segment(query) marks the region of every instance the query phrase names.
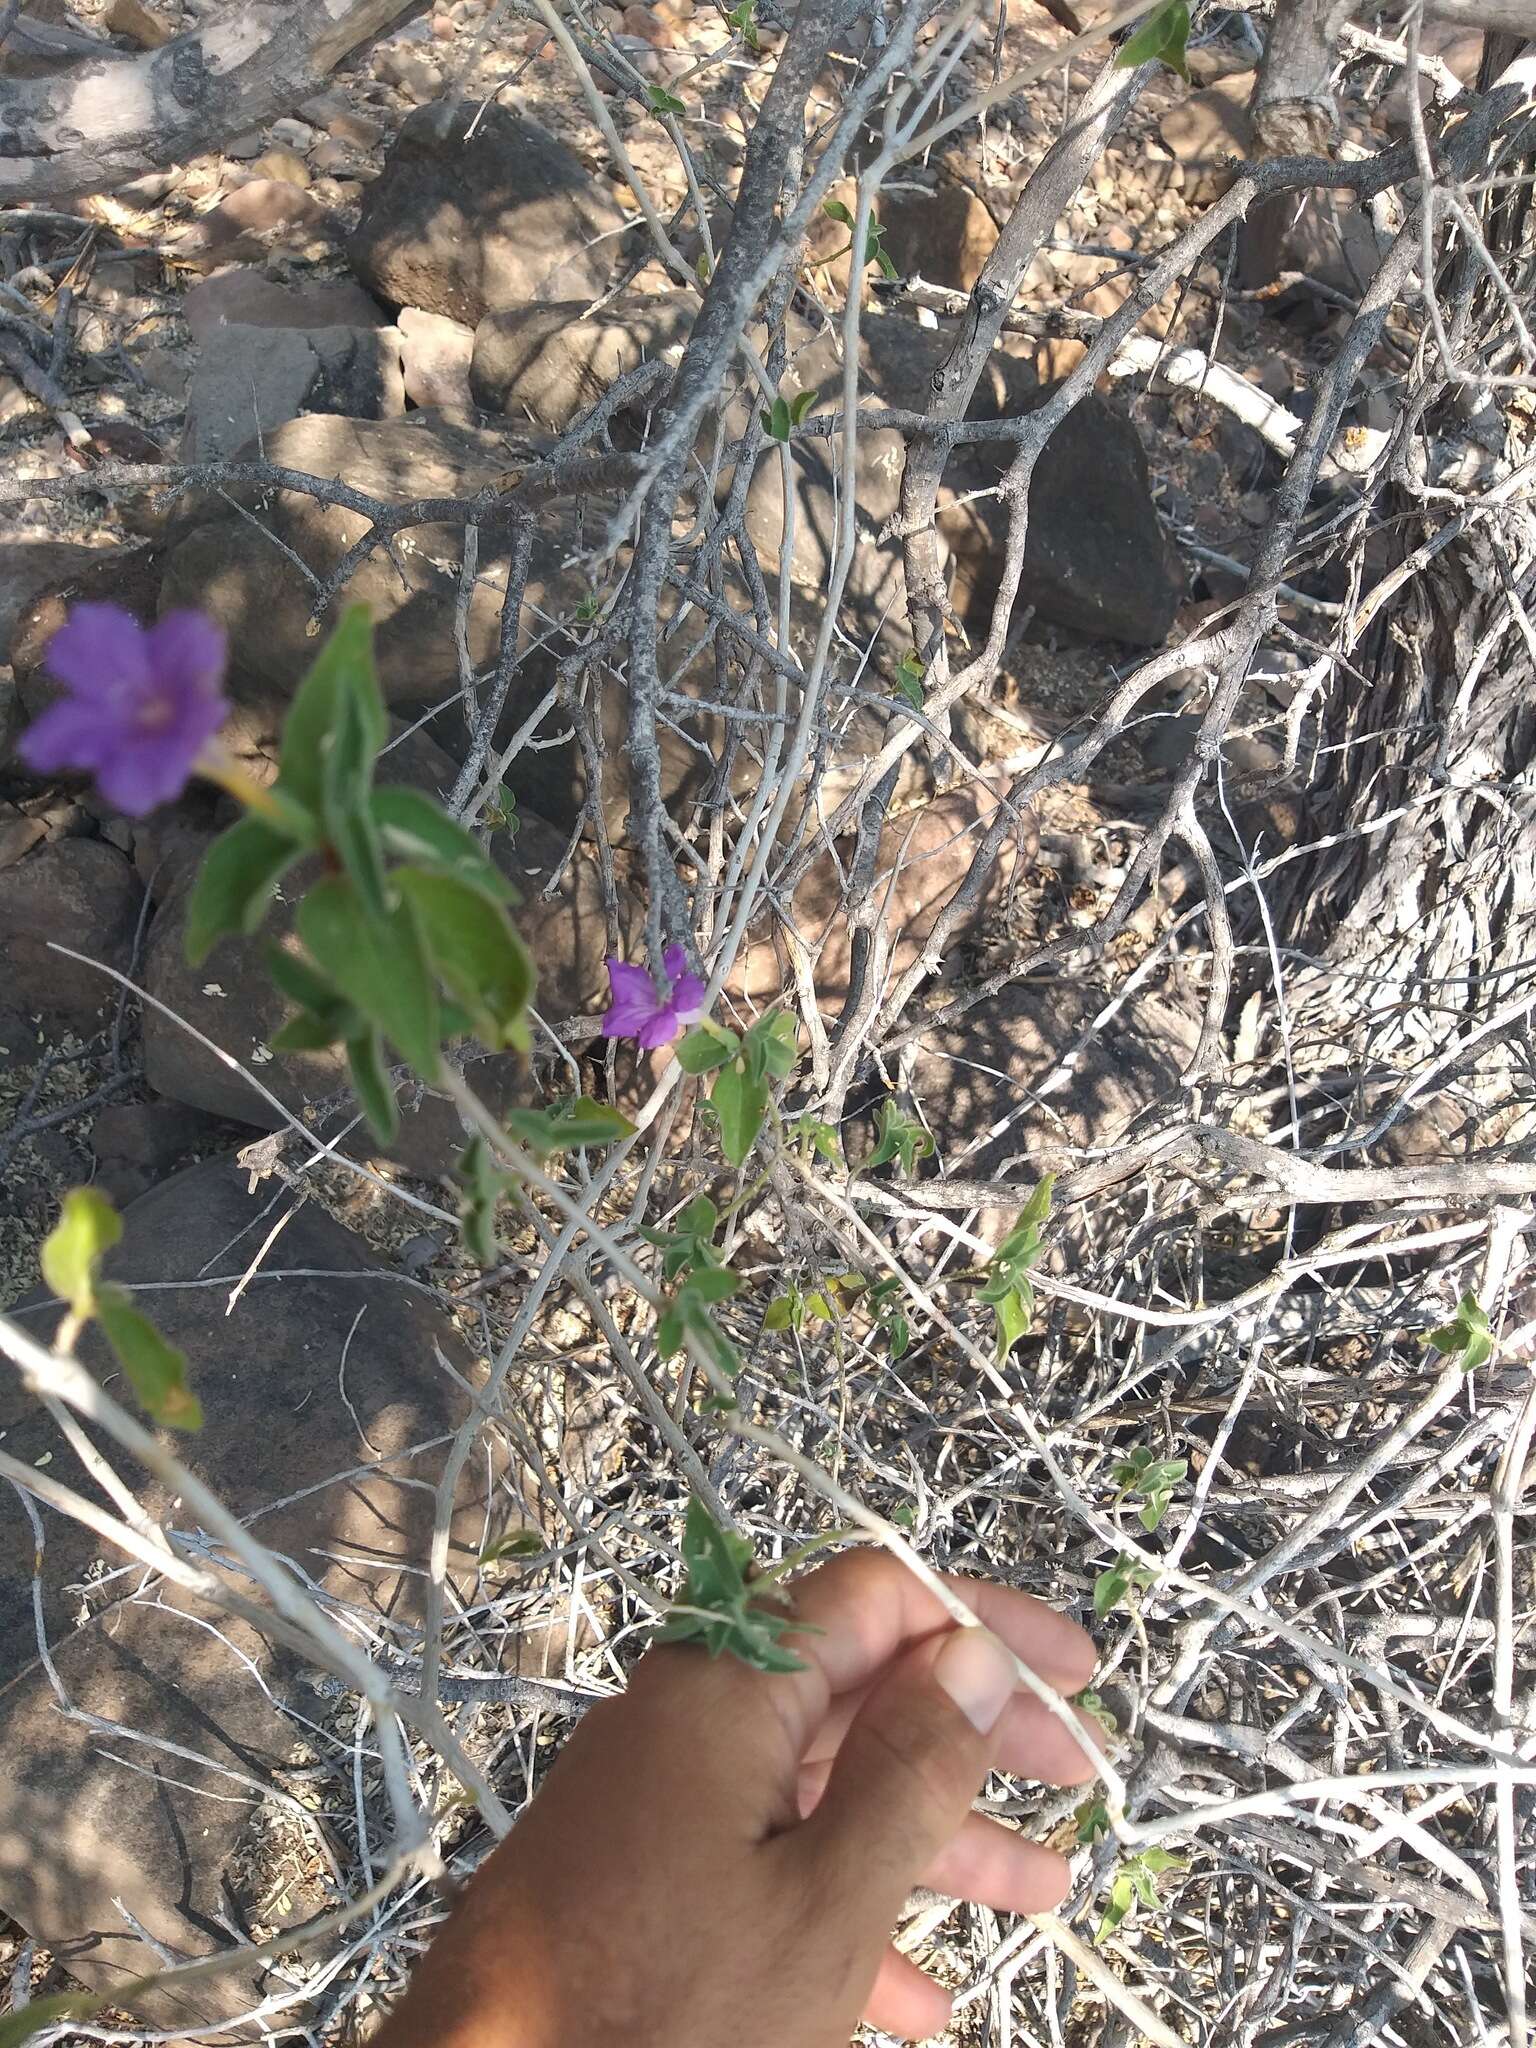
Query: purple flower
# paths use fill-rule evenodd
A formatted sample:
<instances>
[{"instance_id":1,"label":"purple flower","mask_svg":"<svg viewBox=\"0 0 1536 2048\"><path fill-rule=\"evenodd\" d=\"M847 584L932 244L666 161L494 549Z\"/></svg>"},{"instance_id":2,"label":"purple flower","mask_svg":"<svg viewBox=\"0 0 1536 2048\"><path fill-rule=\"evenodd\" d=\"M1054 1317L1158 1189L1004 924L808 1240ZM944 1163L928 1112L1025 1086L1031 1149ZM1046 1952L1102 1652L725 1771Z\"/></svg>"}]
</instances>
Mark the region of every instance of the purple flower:
<instances>
[{"instance_id":1,"label":"purple flower","mask_svg":"<svg viewBox=\"0 0 1536 2048\"><path fill-rule=\"evenodd\" d=\"M665 949L662 960L671 985L670 995L663 1001L647 969L609 957L607 962L611 991L611 1004L603 1019L602 1030L605 1038L634 1038L642 1048L652 1049L669 1043L703 1012L706 992L704 983L688 970L685 946L675 943Z\"/></svg>"},{"instance_id":2,"label":"purple flower","mask_svg":"<svg viewBox=\"0 0 1536 2048\"><path fill-rule=\"evenodd\" d=\"M21 758L34 770L45 774L68 768L90 771L103 798L127 815L141 816L181 793L201 752L221 726L230 709L221 689L227 654L224 632L205 616L192 610L169 613L147 630L119 606L106 603L77 604L49 643L45 660L66 693L30 726L20 740Z\"/></svg>"}]
</instances>

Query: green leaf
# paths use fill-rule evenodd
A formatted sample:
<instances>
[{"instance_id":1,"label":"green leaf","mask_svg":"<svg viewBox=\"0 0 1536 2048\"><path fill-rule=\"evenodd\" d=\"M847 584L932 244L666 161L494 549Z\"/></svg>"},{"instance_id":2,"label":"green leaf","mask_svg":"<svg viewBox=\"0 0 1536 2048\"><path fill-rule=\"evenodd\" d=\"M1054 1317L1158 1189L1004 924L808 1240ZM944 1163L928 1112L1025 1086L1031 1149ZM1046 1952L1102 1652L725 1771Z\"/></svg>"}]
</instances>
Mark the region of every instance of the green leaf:
<instances>
[{"instance_id":1,"label":"green leaf","mask_svg":"<svg viewBox=\"0 0 1536 2048\"><path fill-rule=\"evenodd\" d=\"M740 0L740 4L724 14L725 22L737 32L754 52L760 49L760 39L755 18L755 0Z\"/></svg>"},{"instance_id":2,"label":"green leaf","mask_svg":"<svg viewBox=\"0 0 1536 2048\"><path fill-rule=\"evenodd\" d=\"M867 1163L866 1170L870 1171L899 1159L902 1173L910 1177L917 1160L931 1155L935 1149L933 1139L921 1124L904 1116L892 1097L881 1102L876 1148Z\"/></svg>"},{"instance_id":3,"label":"green leaf","mask_svg":"<svg viewBox=\"0 0 1536 2048\"><path fill-rule=\"evenodd\" d=\"M549 1543L539 1530L532 1528L520 1528L495 1540L480 1553L479 1562L482 1566L508 1559L519 1559L542 1555L550 1548Z\"/></svg>"},{"instance_id":4,"label":"green leaf","mask_svg":"<svg viewBox=\"0 0 1536 2048\"><path fill-rule=\"evenodd\" d=\"M1029 1331L1031 1320L1031 1302L1025 1299L1016 1288L1009 1288L991 1302L996 1324L996 1350L999 1363L1006 1360L1014 1344Z\"/></svg>"},{"instance_id":5,"label":"green leaf","mask_svg":"<svg viewBox=\"0 0 1536 2048\"><path fill-rule=\"evenodd\" d=\"M348 1063L352 1084L372 1133L380 1145L390 1145L398 1134L399 1118L397 1101L384 1056L381 1033L374 1027L347 1039Z\"/></svg>"},{"instance_id":6,"label":"green leaf","mask_svg":"<svg viewBox=\"0 0 1536 2048\"><path fill-rule=\"evenodd\" d=\"M828 199L823 202L823 214L851 229L854 224L854 217L843 202L833 199Z\"/></svg>"},{"instance_id":7,"label":"green leaf","mask_svg":"<svg viewBox=\"0 0 1536 2048\"><path fill-rule=\"evenodd\" d=\"M634 1134L637 1128L616 1109L583 1097L547 1111L516 1110L505 1113L504 1122L509 1133L541 1160L563 1150L605 1145Z\"/></svg>"},{"instance_id":8,"label":"green leaf","mask_svg":"<svg viewBox=\"0 0 1536 2048\"><path fill-rule=\"evenodd\" d=\"M391 786L373 790L369 805L387 851L417 868L446 875L470 884L503 901L516 902L517 891L468 832L448 817L436 803L415 789Z\"/></svg>"},{"instance_id":9,"label":"green leaf","mask_svg":"<svg viewBox=\"0 0 1536 2048\"><path fill-rule=\"evenodd\" d=\"M158 1424L185 1431L198 1431L203 1425L203 1410L188 1384L186 1355L171 1345L148 1319L131 1305L126 1291L108 1287L101 1291L96 1308L103 1330L142 1407Z\"/></svg>"},{"instance_id":10,"label":"green leaf","mask_svg":"<svg viewBox=\"0 0 1536 2048\"><path fill-rule=\"evenodd\" d=\"M188 963L198 966L221 936L254 931L263 919L280 879L302 851L298 844L252 816L238 822L213 843L202 861L188 906L184 943Z\"/></svg>"},{"instance_id":11,"label":"green leaf","mask_svg":"<svg viewBox=\"0 0 1536 2048\"><path fill-rule=\"evenodd\" d=\"M349 607L300 686L285 721L280 759L281 783L286 793L317 815L323 811L329 737L342 699L365 696L370 683L380 722L383 718L373 668L371 615L365 605ZM387 733L387 722L379 730L378 746ZM363 717L370 717L370 706L363 705Z\"/></svg>"},{"instance_id":12,"label":"green leaf","mask_svg":"<svg viewBox=\"0 0 1536 2048\"><path fill-rule=\"evenodd\" d=\"M370 806L375 757L388 729L370 665L365 674L354 668L348 672L336 699L332 724L324 740L322 816L328 840L346 874L350 875L371 915L381 918L387 914L382 846Z\"/></svg>"},{"instance_id":13,"label":"green leaf","mask_svg":"<svg viewBox=\"0 0 1536 2048\"><path fill-rule=\"evenodd\" d=\"M270 1040L273 1051L320 1050L359 1034L364 1024L359 1014L309 962L283 947L272 945L267 948L268 970L276 987L298 1006L298 1012Z\"/></svg>"},{"instance_id":14,"label":"green leaf","mask_svg":"<svg viewBox=\"0 0 1536 2048\"><path fill-rule=\"evenodd\" d=\"M768 1077L782 1080L791 1072L798 1059L798 1025L793 1016L784 1011L775 1010L767 1013L753 1024L746 1035L743 1046L748 1072L758 1079Z\"/></svg>"},{"instance_id":15,"label":"green leaf","mask_svg":"<svg viewBox=\"0 0 1536 2048\"><path fill-rule=\"evenodd\" d=\"M1102 1796L1086 1798L1076 1807L1075 1816L1078 1843L1086 1845L1110 1833L1110 1821L1106 1802Z\"/></svg>"},{"instance_id":16,"label":"green leaf","mask_svg":"<svg viewBox=\"0 0 1536 2048\"><path fill-rule=\"evenodd\" d=\"M760 412L760 420L765 434L776 442L787 443L790 436L791 417L789 405L782 396L775 396L771 409Z\"/></svg>"},{"instance_id":17,"label":"green leaf","mask_svg":"<svg viewBox=\"0 0 1536 2048\"><path fill-rule=\"evenodd\" d=\"M924 686L925 666L914 650L909 648L904 654L897 670L895 681L896 690L913 709L922 710L925 699Z\"/></svg>"},{"instance_id":18,"label":"green leaf","mask_svg":"<svg viewBox=\"0 0 1536 2048\"><path fill-rule=\"evenodd\" d=\"M695 274L699 283L704 286L709 282L711 275L711 268L709 258L706 252L700 251L695 264Z\"/></svg>"},{"instance_id":19,"label":"green leaf","mask_svg":"<svg viewBox=\"0 0 1536 2048\"><path fill-rule=\"evenodd\" d=\"M317 1013L301 1012L292 1017L269 1037L268 1046L273 1053L285 1054L327 1050L361 1028L361 1021L349 1007L345 1006L351 1022L345 1029L329 1021L326 1016Z\"/></svg>"},{"instance_id":20,"label":"green leaf","mask_svg":"<svg viewBox=\"0 0 1536 2048\"><path fill-rule=\"evenodd\" d=\"M722 1150L729 1163L737 1168L744 1164L760 1131L767 1108L769 1093L766 1081L751 1077L739 1059L720 1071L711 1092L710 1101L720 1119Z\"/></svg>"},{"instance_id":21,"label":"green leaf","mask_svg":"<svg viewBox=\"0 0 1536 2048\"><path fill-rule=\"evenodd\" d=\"M1190 27L1190 12L1185 0L1165 0L1141 27L1120 46L1115 58L1116 68L1133 68L1149 62L1160 62L1186 81L1191 82L1187 61L1186 48Z\"/></svg>"},{"instance_id":22,"label":"green leaf","mask_svg":"<svg viewBox=\"0 0 1536 2048\"><path fill-rule=\"evenodd\" d=\"M531 1042L527 1012L533 998L535 979L532 961L498 900L474 885L450 875L407 867L397 870L392 878L404 897L417 909L426 946L445 987L468 1011L484 1044L495 1050L511 1044L526 1052Z\"/></svg>"},{"instance_id":23,"label":"green leaf","mask_svg":"<svg viewBox=\"0 0 1536 2048\"><path fill-rule=\"evenodd\" d=\"M1094 1933L1095 1944L1101 1942L1130 1916L1135 1906L1135 1889L1130 1876L1116 1875L1111 1887L1109 1903Z\"/></svg>"},{"instance_id":24,"label":"green leaf","mask_svg":"<svg viewBox=\"0 0 1536 2048\"><path fill-rule=\"evenodd\" d=\"M1143 1590L1155 1583L1155 1575L1122 1553L1112 1565L1098 1575L1095 1581L1093 1603L1096 1618L1102 1619L1125 1599L1131 1590Z\"/></svg>"},{"instance_id":25,"label":"green leaf","mask_svg":"<svg viewBox=\"0 0 1536 2048\"><path fill-rule=\"evenodd\" d=\"M512 1182L512 1177L500 1169L491 1148L481 1136L470 1141L458 1163L458 1172L467 1185L460 1202L460 1224L466 1250L482 1269L492 1268L499 1261L495 1226L498 1204Z\"/></svg>"},{"instance_id":26,"label":"green leaf","mask_svg":"<svg viewBox=\"0 0 1536 2048\"><path fill-rule=\"evenodd\" d=\"M79 1187L64 1194L60 1218L41 1245L40 1262L44 1280L76 1317L88 1317L96 1312L96 1274L101 1257L122 1239L122 1222L114 1206L92 1187Z\"/></svg>"},{"instance_id":27,"label":"green leaf","mask_svg":"<svg viewBox=\"0 0 1536 2048\"><path fill-rule=\"evenodd\" d=\"M704 1073L722 1065L740 1051L741 1041L737 1035L722 1025L705 1021L686 1034L677 1046L676 1057L684 1072L695 1075Z\"/></svg>"},{"instance_id":28,"label":"green leaf","mask_svg":"<svg viewBox=\"0 0 1536 2048\"><path fill-rule=\"evenodd\" d=\"M790 405L790 419L793 426L800 426L817 403L819 394L812 388L799 393Z\"/></svg>"},{"instance_id":29,"label":"green leaf","mask_svg":"<svg viewBox=\"0 0 1536 2048\"><path fill-rule=\"evenodd\" d=\"M778 1297L770 1302L764 1316L762 1328L767 1333L776 1333L787 1329L798 1328L801 1311L801 1304L797 1289Z\"/></svg>"},{"instance_id":30,"label":"green leaf","mask_svg":"<svg viewBox=\"0 0 1536 2048\"><path fill-rule=\"evenodd\" d=\"M685 1284L684 1293L695 1300L711 1304L733 1297L741 1286L740 1278L731 1268L721 1265L705 1265L695 1272Z\"/></svg>"},{"instance_id":31,"label":"green leaf","mask_svg":"<svg viewBox=\"0 0 1536 2048\"><path fill-rule=\"evenodd\" d=\"M1479 1369L1493 1357L1496 1347L1487 1316L1474 1294L1463 1293L1450 1323L1430 1332L1426 1341L1430 1346L1444 1355L1458 1359L1461 1370L1466 1373Z\"/></svg>"},{"instance_id":32,"label":"green leaf","mask_svg":"<svg viewBox=\"0 0 1536 2048\"><path fill-rule=\"evenodd\" d=\"M684 102L660 86L652 84L647 89L647 98L651 111L659 116L667 114L681 114L685 112Z\"/></svg>"},{"instance_id":33,"label":"green leaf","mask_svg":"<svg viewBox=\"0 0 1536 2048\"><path fill-rule=\"evenodd\" d=\"M792 1145L808 1146L834 1166L843 1164L839 1135L835 1127L805 1111L801 1114L789 1128L786 1134L787 1141Z\"/></svg>"},{"instance_id":34,"label":"green leaf","mask_svg":"<svg viewBox=\"0 0 1536 2048\"><path fill-rule=\"evenodd\" d=\"M685 1583L659 1634L659 1641L701 1641L712 1656L731 1654L761 1670L790 1672L804 1668L800 1660L782 1647L779 1638L796 1625L792 1610L756 1597L749 1577L753 1555L747 1542L717 1525L697 1497L690 1499L682 1541Z\"/></svg>"},{"instance_id":35,"label":"green leaf","mask_svg":"<svg viewBox=\"0 0 1536 2048\"><path fill-rule=\"evenodd\" d=\"M432 1081L439 1077L440 1017L437 994L411 906L406 902L382 922L368 916L354 884L345 877L329 876L311 888L297 912L297 928L305 947L367 1019L381 1028L423 1080Z\"/></svg>"},{"instance_id":36,"label":"green leaf","mask_svg":"<svg viewBox=\"0 0 1536 2048\"><path fill-rule=\"evenodd\" d=\"M1114 1716L1105 1705L1096 1690L1085 1689L1076 1696L1076 1705L1093 1719L1110 1738L1118 1738L1119 1726Z\"/></svg>"},{"instance_id":37,"label":"green leaf","mask_svg":"<svg viewBox=\"0 0 1536 2048\"><path fill-rule=\"evenodd\" d=\"M718 1212L712 1200L705 1194L691 1200L679 1214L672 1230L642 1229L640 1234L646 1241L663 1250L663 1276L669 1283L696 1267L720 1263L720 1256L711 1243L718 1224Z\"/></svg>"}]
</instances>

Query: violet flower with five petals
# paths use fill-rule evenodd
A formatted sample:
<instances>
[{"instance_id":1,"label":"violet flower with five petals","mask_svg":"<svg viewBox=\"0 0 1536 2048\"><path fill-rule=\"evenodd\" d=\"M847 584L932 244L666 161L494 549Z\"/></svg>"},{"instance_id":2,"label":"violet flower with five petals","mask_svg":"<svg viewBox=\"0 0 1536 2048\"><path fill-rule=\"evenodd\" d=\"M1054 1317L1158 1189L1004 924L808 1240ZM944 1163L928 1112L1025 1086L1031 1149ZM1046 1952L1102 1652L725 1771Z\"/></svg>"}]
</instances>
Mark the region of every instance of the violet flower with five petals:
<instances>
[{"instance_id":1,"label":"violet flower with five petals","mask_svg":"<svg viewBox=\"0 0 1536 2048\"><path fill-rule=\"evenodd\" d=\"M641 1048L652 1049L669 1043L703 1013L706 991L704 982L688 970L685 946L676 942L665 949L662 962L672 987L666 999L659 995L648 969L610 957L607 961L612 1001L602 1021L604 1038L634 1038Z\"/></svg>"},{"instance_id":2,"label":"violet flower with five petals","mask_svg":"<svg viewBox=\"0 0 1536 2048\"><path fill-rule=\"evenodd\" d=\"M49 643L45 661L66 692L25 731L18 748L25 763L39 774L74 768L92 773L101 795L118 810L137 818L181 793L201 755L228 715L229 705L221 690L228 652L225 635L209 618L195 611L171 612L147 629L120 607L106 602L77 604Z\"/></svg>"}]
</instances>

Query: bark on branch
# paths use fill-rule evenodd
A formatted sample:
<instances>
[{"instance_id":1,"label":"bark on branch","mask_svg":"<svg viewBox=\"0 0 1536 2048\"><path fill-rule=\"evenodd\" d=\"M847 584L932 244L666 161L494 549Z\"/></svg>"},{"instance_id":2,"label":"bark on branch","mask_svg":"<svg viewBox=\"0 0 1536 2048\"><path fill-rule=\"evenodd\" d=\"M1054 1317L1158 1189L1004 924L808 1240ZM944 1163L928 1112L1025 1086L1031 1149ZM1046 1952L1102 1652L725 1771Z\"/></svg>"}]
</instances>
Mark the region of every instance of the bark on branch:
<instances>
[{"instance_id":1,"label":"bark on branch","mask_svg":"<svg viewBox=\"0 0 1536 2048\"><path fill-rule=\"evenodd\" d=\"M0 80L0 203L56 201L113 188L235 135L310 96L347 54L422 11L426 0L236 0L208 25L131 59L109 50L57 76Z\"/></svg>"}]
</instances>

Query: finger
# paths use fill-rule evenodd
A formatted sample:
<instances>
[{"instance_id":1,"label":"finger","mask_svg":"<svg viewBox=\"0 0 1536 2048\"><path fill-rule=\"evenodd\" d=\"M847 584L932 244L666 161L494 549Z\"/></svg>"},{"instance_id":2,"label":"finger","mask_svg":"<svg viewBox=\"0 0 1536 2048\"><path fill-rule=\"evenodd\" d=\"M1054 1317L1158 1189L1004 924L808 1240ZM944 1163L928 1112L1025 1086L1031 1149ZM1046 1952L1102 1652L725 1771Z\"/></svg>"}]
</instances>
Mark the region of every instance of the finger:
<instances>
[{"instance_id":1,"label":"finger","mask_svg":"<svg viewBox=\"0 0 1536 2048\"><path fill-rule=\"evenodd\" d=\"M1011 1655L984 1630L958 1628L905 1654L871 1692L836 1753L821 1800L792 1838L811 1865L807 1880L850 1902L850 1910L870 1934L887 1933L909 1891L962 1826L992 1760L996 1729L1012 1694L1015 1673Z\"/></svg>"},{"instance_id":2,"label":"finger","mask_svg":"<svg viewBox=\"0 0 1536 2048\"><path fill-rule=\"evenodd\" d=\"M1037 1914L1055 1909L1067 1895L1072 1880L1069 1866L1062 1856L988 1816L973 1812L920 1876L919 1883L928 1890L1011 1914Z\"/></svg>"},{"instance_id":3,"label":"finger","mask_svg":"<svg viewBox=\"0 0 1536 2048\"><path fill-rule=\"evenodd\" d=\"M796 1631L788 1640L807 1667L801 1673L776 1677L770 1682L797 1757L803 1753L833 1696L865 1687L904 1649L954 1625L938 1597L890 1552L866 1550L844 1554L793 1586L794 1611L805 1632ZM1097 1656L1092 1640L1075 1623L1029 1595L985 1580L945 1579L999 1639L1058 1691L1073 1692L1088 1684Z\"/></svg>"},{"instance_id":4,"label":"finger","mask_svg":"<svg viewBox=\"0 0 1536 2048\"><path fill-rule=\"evenodd\" d=\"M1068 1894L1071 1870L1063 1857L988 1815L972 1812L964 1818L958 1831L919 1875L916 1883L929 1890L1008 1913L1033 1914L1053 1909ZM831 1773L830 1761L804 1765L798 1781L801 1816L809 1816L819 1803Z\"/></svg>"},{"instance_id":5,"label":"finger","mask_svg":"<svg viewBox=\"0 0 1536 2048\"><path fill-rule=\"evenodd\" d=\"M1000 1727L994 1767L1010 1774L1060 1786L1077 1786L1096 1776L1091 1759L1058 1717L1043 1703L1021 1690L1015 1692ZM829 1764L871 1688L867 1687L833 1698L809 1745L804 1767ZM1093 1746L1102 1753L1107 1747L1103 1729L1089 1716L1074 1709L1074 1719Z\"/></svg>"},{"instance_id":6,"label":"finger","mask_svg":"<svg viewBox=\"0 0 1536 2048\"><path fill-rule=\"evenodd\" d=\"M912 2040L922 2040L943 2032L949 2026L952 2010L951 1994L896 1951L887 1947L863 2014L869 2025L886 2034Z\"/></svg>"},{"instance_id":7,"label":"finger","mask_svg":"<svg viewBox=\"0 0 1536 2048\"><path fill-rule=\"evenodd\" d=\"M795 1774L806 1747L838 1693L861 1693L907 1647L954 1626L943 1604L905 1565L885 1551L864 1550L843 1554L793 1585L793 1606L799 1627L786 1638L805 1666L795 1674L763 1674L730 1657L707 1659L694 1647L660 1647L644 1657L628 1690L636 1712L649 1711L657 1727L689 1730L676 1759L685 1784L731 1793L726 1804L734 1819L750 1831L771 1832L795 1815ZM949 1582L1008 1646L1059 1690L1076 1691L1090 1678L1097 1656L1090 1638L1072 1622L1027 1594L982 1580L953 1578Z\"/></svg>"}]
</instances>

